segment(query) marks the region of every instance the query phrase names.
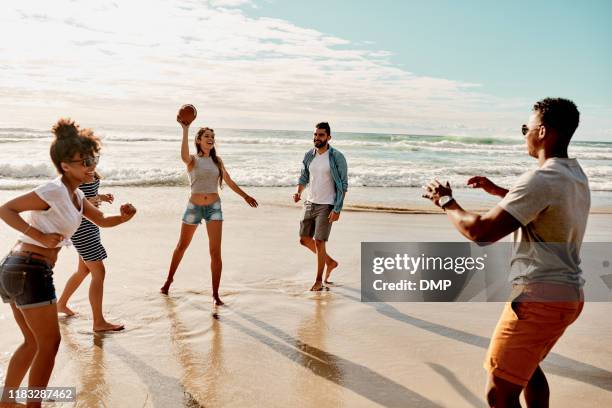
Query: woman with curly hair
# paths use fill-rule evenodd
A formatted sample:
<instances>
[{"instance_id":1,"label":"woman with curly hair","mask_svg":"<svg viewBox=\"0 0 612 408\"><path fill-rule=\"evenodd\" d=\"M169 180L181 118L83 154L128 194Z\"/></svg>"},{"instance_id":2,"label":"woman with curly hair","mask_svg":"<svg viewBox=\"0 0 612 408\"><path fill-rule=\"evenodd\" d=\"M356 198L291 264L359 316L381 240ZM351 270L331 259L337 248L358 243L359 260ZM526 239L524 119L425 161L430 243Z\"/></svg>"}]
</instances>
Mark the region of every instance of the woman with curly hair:
<instances>
[{"instance_id":1,"label":"woman with curly hair","mask_svg":"<svg viewBox=\"0 0 612 408\"><path fill-rule=\"evenodd\" d=\"M53 280L53 269L61 247L71 244L69 239L81 224L83 215L100 227L112 227L130 220L137 210L129 203L121 206L119 215L106 216L87 200L78 188L82 183L93 181L96 167L99 158L100 142L90 129L81 129L70 119L60 119L52 128L54 135L50 150L51 159L59 174L57 178L41 185L32 191L14 198L0 206L0 218L8 225L21 233L17 242L10 252L0 263L0 296L4 303L10 304L15 320L25 339L11 357L6 374L2 401L10 401L9 391L19 386L29 369L28 388L46 388L52 371L60 341L55 290ZM28 401L28 407L40 407L40 401ZM27 221L21 216L22 212L29 212Z\"/></svg>"}]
</instances>

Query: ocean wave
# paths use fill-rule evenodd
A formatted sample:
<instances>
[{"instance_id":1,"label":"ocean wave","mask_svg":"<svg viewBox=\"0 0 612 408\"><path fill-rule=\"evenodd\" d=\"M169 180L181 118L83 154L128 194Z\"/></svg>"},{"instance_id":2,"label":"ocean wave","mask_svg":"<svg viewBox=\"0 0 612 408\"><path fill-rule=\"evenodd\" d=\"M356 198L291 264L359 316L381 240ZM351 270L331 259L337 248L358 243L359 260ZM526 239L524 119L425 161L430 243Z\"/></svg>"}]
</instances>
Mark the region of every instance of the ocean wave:
<instances>
[{"instance_id":1,"label":"ocean wave","mask_svg":"<svg viewBox=\"0 0 612 408\"><path fill-rule=\"evenodd\" d=\"M377 187L419 187L434 178L449 180L454 187L463 188L468 178L474 175L486 175L500 185L511 186L522 172L538 165L525 152L524 142L521 138L511 139L361 134L337 134L332 143L344 152L349 162L349 185L354 186ZM107 186L187 186L187 176L177 156L180 146L179 133L118 128L101 132L105 144L104 158L100 164L100 171ZM283 132L220 130L218 137L220 151L234 179L242 186L282 187L295 186L303 153L313 145L308 132ZM48 158L48 146L41 154L41 145L51 140L51 131L21 128L0 128L0 189L7 189L31 187L57 175ZM570 145L570 156L580 159L594 191L612 191L612 143L577 142ZM35 148L39 161L23 160L18 156ZM20 145L9 146L14 142Z\"/></svg>"},{"instance_id":2,"label":"ocean wave","mask_svg":"<svg viewBox=\"0 0 612 408\"><path fill-rule=\"evenodd\" d=\"M6 128L0 128L0 134L3 133L30 133L47 134L47 135L51 133L50 129L42 130L44 129L23 128L14 128L8 127Z\"/></svg>"},{"instance_id":3,"label":"ocean wave","mask_svg":"<svg viewBox=\"0 0 612 408\"><path fill-rule=\"evenodd\" d=\"M101 169L100 172L102 174L105 185L128 186L171 186L188 185L188 179L186 174L183 170L173 169L156 169L122 168L120 169Z\"/></svg>"},{"instance_id":4,"label":"ocean wave","mask_svg":"<svg viewBox=\"0 0 612 408\"><path fill-rule=\"evenodd\" d=\"M0 128L0 140L6 139L27 140L38 139L51 138L52 134L50 130L42 130L23 128Z\"/></svg>"},{"instance_id":5,"label":"ocean wave","mask_svg":"<svg viewBox=\"0 0 612 408\"><path fill-rule=\"evenodd\" d=\"M50 164L43 163L37 164L16 164L2 163L0 166L0 177L4 178L19 179L46 178L53 177L56 173L54 167Z\"/></svg>"},{"instance_id":6,"label":"ocean wave","mask_svg":"<svg viewBox=\"0 0 612 408\"><path fill-rule=\"evenodd\" d=\"M460 136L423 136L401 135L392 135L390 138L391 141L407 141L409 142L421 139L426 142L443 143L453 143L465 145L485 145L489 146L500 145L519 145L523 143L522 139L514 138L492 137Z\"/></svg>"},{"instance_id":7,"label":"ocean wave","mask_svg":"<svg viewBox=\"0 0 612 408\"><path fill-rule=\"evenodd\" d=\"M181 139L175 138L151 137L137 137L115 136L101 136L102 141L121 142L158 142L156 141L163 142L170 142L179 143Z\"/></svg>"}]
</instances>

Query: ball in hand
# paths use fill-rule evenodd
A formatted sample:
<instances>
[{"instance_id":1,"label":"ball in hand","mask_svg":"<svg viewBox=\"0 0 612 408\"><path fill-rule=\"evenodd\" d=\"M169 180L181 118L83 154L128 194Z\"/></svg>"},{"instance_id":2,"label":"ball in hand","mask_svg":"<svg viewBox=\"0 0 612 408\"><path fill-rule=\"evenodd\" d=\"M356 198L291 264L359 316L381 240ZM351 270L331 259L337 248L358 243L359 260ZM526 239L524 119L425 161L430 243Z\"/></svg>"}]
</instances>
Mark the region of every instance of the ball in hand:
<instances>
[{"instance_id":1,"label":"ball in hand","mask_svg":"<svg viewBox=\"0 0 612 408\"><path fill-rule=\"evenodd\" d=\"M192 123L195 119L197 115L197 113L196 109L193 105L189 104L185 104L179 109L178 116L179 121L186 125L188 125Z\"/></svg>"}]
</instances>

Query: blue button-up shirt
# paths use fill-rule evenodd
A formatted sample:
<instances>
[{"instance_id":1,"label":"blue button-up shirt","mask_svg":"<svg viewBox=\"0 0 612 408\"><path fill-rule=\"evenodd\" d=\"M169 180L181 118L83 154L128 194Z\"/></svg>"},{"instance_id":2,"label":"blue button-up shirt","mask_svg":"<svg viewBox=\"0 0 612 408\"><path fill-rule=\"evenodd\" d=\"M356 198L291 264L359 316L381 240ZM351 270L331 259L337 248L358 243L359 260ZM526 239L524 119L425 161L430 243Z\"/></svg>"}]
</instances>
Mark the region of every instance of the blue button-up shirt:
<instances>
[{"instance_id":1,"label":"blue button-up shirt","mask_svg":"<svg viewBox=\"0 0 612 408\"><path fill-rule=\"evenodd\" d=\"M333 211L339 214L342 209L344 196L348 189L348 166L344 155L339 151L329 146L329 161L331 174L333 179L336 193ZM303 160L301 172L298 184L306 186L309 182L310 176L309 166L316 154L317 149L313 148L306 153Z\"/></svg>"}]
</instances>

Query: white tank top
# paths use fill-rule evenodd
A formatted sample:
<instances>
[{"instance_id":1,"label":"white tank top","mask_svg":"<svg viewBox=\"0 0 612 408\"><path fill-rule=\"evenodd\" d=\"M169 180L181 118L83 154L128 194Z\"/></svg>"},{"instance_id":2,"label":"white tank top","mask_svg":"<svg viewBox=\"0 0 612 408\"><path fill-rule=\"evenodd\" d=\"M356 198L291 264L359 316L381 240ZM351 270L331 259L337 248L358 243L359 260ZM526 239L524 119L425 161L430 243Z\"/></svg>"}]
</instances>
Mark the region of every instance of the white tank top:
<instances>
[{"instance_id":1,"label":"white tank top","mask_svg":"<svg viewBox=\"0 0 612 408\"><path fill-rule=\"evenodd\" d=\"M60 234L65 238L56 247L71 245L70 237L77 231L82 219L84 193L79 189L75 190L80 204L80 209L75 208L67 188L61 180L61 176L40 186L33 190L36 194L51 207L45 211L30 211L28 224L44 233L56 233ZM22 242L45 247L45 245L21 233L18 239Z\"/></svg>"}]
</instances>

